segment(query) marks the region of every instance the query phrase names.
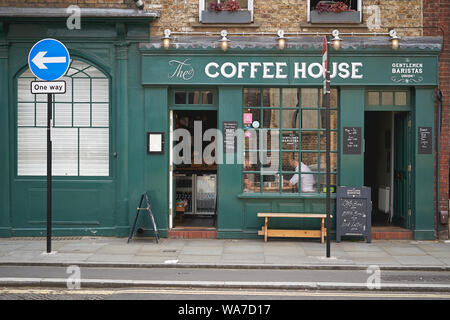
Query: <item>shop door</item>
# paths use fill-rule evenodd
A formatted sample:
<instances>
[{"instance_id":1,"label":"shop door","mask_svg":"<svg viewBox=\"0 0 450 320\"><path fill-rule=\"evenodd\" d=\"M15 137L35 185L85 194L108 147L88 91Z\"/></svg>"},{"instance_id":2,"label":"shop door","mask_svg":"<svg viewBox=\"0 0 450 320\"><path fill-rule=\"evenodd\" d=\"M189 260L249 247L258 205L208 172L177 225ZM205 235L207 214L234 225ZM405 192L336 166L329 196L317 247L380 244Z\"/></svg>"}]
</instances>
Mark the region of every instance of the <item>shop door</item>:
<instances>
[{"instance_id":1,"label":"shop door","mask_svg":"<svg viewBox=\"0 0 450 320\"><path fill-rule=\"evenodd\" d=\"M411 168L411 138L409 122L410 123L410 112L399 112L394 114L394 199L394 220L398 226L410 229L411 225L410 194Z\"/></svg>"}]
</instances>

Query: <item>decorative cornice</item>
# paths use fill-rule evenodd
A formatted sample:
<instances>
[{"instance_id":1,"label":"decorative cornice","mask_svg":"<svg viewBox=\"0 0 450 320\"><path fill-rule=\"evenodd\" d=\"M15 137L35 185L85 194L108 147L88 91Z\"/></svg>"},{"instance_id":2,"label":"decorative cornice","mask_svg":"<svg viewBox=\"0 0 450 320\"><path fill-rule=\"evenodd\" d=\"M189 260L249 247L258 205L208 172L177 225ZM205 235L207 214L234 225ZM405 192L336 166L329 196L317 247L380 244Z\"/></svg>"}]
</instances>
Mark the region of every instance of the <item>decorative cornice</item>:
<instances>
[{"instance_id":1,"label":"decorative cornice","mask_svg":"<svg viewBox=\"0 0 450 320\"><path fill-rule=\"evenodd\" d=\"M279 53L297 51L309 51L313 52L322 49L322 37L288 37L286 43L286 48L282 51L276 48L276 37L247 37L238 36L234 37L229 37L229 49L254 50L275 50ZM388 50L392 53L391 44L389 37L343 37L341 45L342 52L363 51L379 51ZM194 36L174 36L172 42L172 47L169 51L176 50L220 49L219 41L219 37L206 36L202 37ZM423 51L440 52L442 49L442 37L401 37L399 52L404 51ZM159 49L164 50L161 39L157 37L151 37L150 42L140 44L140 50L146 50Z\"/></svg>"}]
</instances>

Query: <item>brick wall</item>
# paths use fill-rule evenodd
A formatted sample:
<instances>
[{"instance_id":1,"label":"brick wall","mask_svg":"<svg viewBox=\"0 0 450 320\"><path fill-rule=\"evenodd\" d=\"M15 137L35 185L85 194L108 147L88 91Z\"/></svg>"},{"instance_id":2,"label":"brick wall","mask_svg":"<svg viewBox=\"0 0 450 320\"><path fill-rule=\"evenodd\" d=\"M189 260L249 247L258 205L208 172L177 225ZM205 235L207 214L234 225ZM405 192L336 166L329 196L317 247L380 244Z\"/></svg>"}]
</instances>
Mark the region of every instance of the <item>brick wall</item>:
<instances>
[{"instance_id":1,"label":"brick wall","mask_svg":"<svg viewBox=\"0 0 450 320\"><path fill-rule=\"evenodd\" d=\"M67 7L71 5L77 5L81 7L113 8L135 8L135 3L131 0L0 0L0 6L25 7Z\"/></svg>"},{"instance_id":2,"label":"brick wall","mask_svg":"<svg viewBox=\"0 0 450 320\"><path fill-rule=\"evenodd\" d=\"M254 0L254 23L236 28L220 26L206 28L198 23L198 0L144 0L146 10L157 10L161 12L161 18L153 23L152 33L156 36L163 34L163 30L168 28L174 31L219 31L224 28L231 32L248 31L275 32L280 28L287 32L308 31L331 31L335 26L321 27L312 27L307 24L307 0L277 0L273 1L259 0ZM355 28L349 28L342 25L338 27L345 28L345 32L387 31L389 27L402 28L400 35L418 35L422 32L419 27L422 23L422 0L363 0L363 25ZM0 6L37 7L66 7L70 5L76 5L83 7L135 8L134 1L128 0L0 0ZM379 12L379 27L373 26L374 17Z\"/></svg>"},{"instance_id":3,"label":"brick wall","mask_svg":"<svg viewBox=\"0 0 450 320\"><path fill-rule=\"evenodd\" d=\"M450 23L450 0L437 0L433 1L424 1L423 8L424 35L431 36L443 36L444 40L443 49L439 58L439 88L443 94L442 111L442 124L440 150L441 148L439 181L440 185L439 204L440 210L449 210L448 206L449 192L449 167L450 143L449 138L450 132L449 128L450 114ZM448 227L446 231L441 225L442 230L441 235L448 238ZM437 111L437 100L435 107Z\"/></svg>"}]
</instances>

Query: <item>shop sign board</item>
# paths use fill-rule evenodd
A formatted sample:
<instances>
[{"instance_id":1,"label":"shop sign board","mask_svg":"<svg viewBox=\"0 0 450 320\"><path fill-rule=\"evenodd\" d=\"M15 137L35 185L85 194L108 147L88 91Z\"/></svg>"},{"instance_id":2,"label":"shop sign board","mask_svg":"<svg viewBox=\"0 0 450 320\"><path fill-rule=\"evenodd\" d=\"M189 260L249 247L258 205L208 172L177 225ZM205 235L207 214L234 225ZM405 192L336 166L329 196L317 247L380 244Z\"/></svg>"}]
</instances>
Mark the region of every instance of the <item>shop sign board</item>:
<instances>
[{"instance_id":1,"label":"shop sign board","mask_svg":"<svg viewBox=\"0 0 450 320\"><path fill-rule=\"evenodd\" d=\"M179 84L183 85L194 84L213 85L218 84L253 85L322 85L324 70L321 56L259 56L237 55L230 56L196 55L192 54L178 55L144 54L142 59L143 63L142 84ZM355 85L437 85L437 57L431 56L372 56L354 55L342 56L335 55L327 57L330 71L330 78L334 86Z\"/></svg>"}]
</instances>

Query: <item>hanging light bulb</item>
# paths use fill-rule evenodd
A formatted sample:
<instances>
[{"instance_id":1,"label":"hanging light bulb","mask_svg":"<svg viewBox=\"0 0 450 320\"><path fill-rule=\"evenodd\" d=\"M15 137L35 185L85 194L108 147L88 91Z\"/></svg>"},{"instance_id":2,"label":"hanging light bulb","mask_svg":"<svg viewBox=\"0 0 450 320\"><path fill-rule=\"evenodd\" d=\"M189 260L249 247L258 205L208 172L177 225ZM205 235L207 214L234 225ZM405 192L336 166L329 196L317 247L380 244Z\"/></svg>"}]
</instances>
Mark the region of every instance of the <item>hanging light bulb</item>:
<instances>
[{"instance_id":1,"label":"hanging light bulb","mask_svg":"<svg viewBox=\"0 0 450 320\"><path fill-rule=\"evenodd\" d=\"M389 34L391 42L392 48L393 50L397 50L399 47L399 43L400 37L399 37L394 29L393 29L389 31Z\"/></svg>"},{"instance_id":2,"label":"hanging light bulb","mask_svg":"<svg viewBox=\"0 0 450 320\"><path fill-rule=\"evenodd\" d=\"M165 29L164 32L164 37L162 38L163 42L163 46L166 50L167 49L170 47L171 43L171 39L170 35L171 33L170 29Z\"/></svg>"},{"instance_id":3,"label":"hanging light bulb","mask_svg":"<svg viewBox=\"0 0 450 320\"><path fill-rule=\"evenodd\" d=\"M278 47L281 51L282 50L285 48L286 44L286 38L284 36L284 30L278 30L277 35L278 33Z\"/></svg>"},{"instance_id":4,"label":"hanging light bulb","mask_svg":"<svg viewBox=\"0 0 450 320\"><path fill-rule=\"evenodd\" d=\"M221 47L224 52L227 51L229 44L229 39L227 37L228 34L226 30L222 30L221 33L222 38L223 39L219 40L220 44Z\"/></svg>"},{"instance_id":5,"label":"hanging light bulb","mask_svg":"<svg viewBox=\"0 0 450 320\"><path fill-rule=\"evenodd\" d=\"M332 31L332 37L333 35L332 41L332 45L335 50L339 50L340 48L342 39L339 36L339 31L335 29L335 30Z\"/></svg>"}]
</instances>

